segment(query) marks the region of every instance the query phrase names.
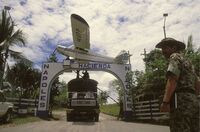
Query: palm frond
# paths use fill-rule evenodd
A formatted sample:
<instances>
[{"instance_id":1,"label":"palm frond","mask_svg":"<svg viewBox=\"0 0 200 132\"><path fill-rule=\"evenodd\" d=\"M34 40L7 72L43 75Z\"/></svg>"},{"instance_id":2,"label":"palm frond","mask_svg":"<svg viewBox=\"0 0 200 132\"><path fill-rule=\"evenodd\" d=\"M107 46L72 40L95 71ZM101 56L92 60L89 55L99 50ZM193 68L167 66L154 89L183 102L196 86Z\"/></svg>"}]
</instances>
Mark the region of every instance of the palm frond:
<instances>
[{"instance_id":1,"label":"palm frond","mask_svg":"<svg viewBox=\"0 0 200 132\"><path fill-rule=\"evenodd\" d=\"M25 46L26 40L26 38L25 38L23 33L22 30L18 30L12 34L7 40L8 43L6 43L10 45L8 46L11 46L15 44L16 45L21 45L21 43L24 47Z\"/></svg>"},{"instance_id":2,"label":"palm frond","mask_svg":"<svg viewBox=\"0 0 200 132\"><path fill-rule=\"evenodd\" d=\"M6 10L2 10L2 13L0 17L0 55L1 53L0 59L4 61L4 64L8 58L8 56L13 57L16 61L16 59L24 62L30 65L32 65L32 62L24 57L21 53L14 51L9 49L9 47L15 45L24 46L26 42L26 40L22 31L23 30L16 30L14 29L15 27L14 21L12 21L11 17ZM3 63L2 64L1 62L0 67L3 67Z\"/></svg>"},{"instance_id":3,"label":"palm frond","mask_svg":"<svg viewBox=\"0 0 200 132\"><path fill-rule=\"evenodd\" d=\"M20 52L14 51L9 49L9 53L12 58L17 59L21 58L21 56L22 56Z\"/></svg>"},{"instance_id":4,"label":"palm frond","mask_svg":"<svg viewBox=\"0 0 200 132\"><path fill-rule=\"evenodd\" d=\"M32 65L33 62L31 61L21 54L21 52L17 52L9 49L9 53L11 57L18 61L23 62L28 65Z\"/></svg>"},{"instance_id":5,"label":"palm frond","mask_svg":"<svg viewBox=\"0 0 200 132\"><path fill-rule=\"evenodd\" d=\"M2 12L2 16L0 17L2 17L0 23L0 43L4 42L5 40L11 36L14 30L14 23L11 18L12 17L7 17L7 11L3 10Z\"/></svg>"}]
</instances>

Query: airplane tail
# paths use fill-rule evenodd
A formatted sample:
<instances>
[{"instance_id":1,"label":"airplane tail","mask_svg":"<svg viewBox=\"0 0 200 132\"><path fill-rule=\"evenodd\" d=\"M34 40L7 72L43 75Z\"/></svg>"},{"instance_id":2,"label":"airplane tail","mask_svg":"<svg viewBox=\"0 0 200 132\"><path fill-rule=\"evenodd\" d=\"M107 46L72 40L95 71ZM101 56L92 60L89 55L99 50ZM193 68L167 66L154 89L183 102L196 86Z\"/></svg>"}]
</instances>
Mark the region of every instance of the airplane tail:
<instances>
[{"instance_id":1,"label":"airplane tail","mask_svg":"<svg viewBox=\"0 0 200 132\"><path fill-rule=\"evenodd\" d=\"M73 40L75 47L79 49L88 50L90 49L90 37L89 26L87 22L81 17L79 15L73 14L72 13L71 18L72 32Z\"/></svg>"}]
</instances>

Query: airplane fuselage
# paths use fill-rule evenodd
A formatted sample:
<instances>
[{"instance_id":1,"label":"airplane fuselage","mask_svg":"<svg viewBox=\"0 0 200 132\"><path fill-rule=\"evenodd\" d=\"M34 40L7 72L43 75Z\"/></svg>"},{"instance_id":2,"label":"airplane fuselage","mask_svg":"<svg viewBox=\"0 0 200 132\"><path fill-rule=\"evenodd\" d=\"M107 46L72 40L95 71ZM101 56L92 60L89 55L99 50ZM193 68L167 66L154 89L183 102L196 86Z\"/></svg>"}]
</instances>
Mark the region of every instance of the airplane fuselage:
<instances>
[{"instance_id":1,"label":"airplane fuselage","mask_svg":"<svg viewBox=\"0 0 200 132\"><path fill-rule=\"evenodd\" d=\"M59 45L57 47L57 51L62 54L69 57L72 57L77 60L84 61L88 61L101 62L110 63L114 63L114 58L109 57L98 54L95 53L90 51L89 49L89 51L77 49L73 49L69 48Z\"/></svg>"}]
</instances>

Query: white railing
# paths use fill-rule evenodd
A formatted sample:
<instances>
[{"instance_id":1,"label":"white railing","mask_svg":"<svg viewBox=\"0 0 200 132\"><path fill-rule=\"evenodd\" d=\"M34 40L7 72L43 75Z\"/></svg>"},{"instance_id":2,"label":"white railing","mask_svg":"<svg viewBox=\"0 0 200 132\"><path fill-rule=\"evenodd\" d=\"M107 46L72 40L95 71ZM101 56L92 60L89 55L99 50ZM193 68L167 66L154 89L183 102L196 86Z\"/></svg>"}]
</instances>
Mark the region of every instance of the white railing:
<instances>
[{"instance_id":1,"label":"white railing","mask_svg":"<svg viewBox=\"0 0 200 132\"><path fill-rule=\"evenodd\" d=\"M156 100L142 101L141 101L134 103L134 119L139 119L137 120L143 119L141 120L146 119L153 119L158 120L164 118L168 118L168 113L164 112L160 112L160 102L157 98Z\"/></svg>"},{"instance_id":2,"label":"white railing","mask_svg":"<svg viewBox=\"0 0 200 132\"><path fill-rule=\"evenodd\" d=\"M8 102L12 102L14 105L14 112L20 114L32 114L36 115L38 103L38 99L32 99L16 98L6 98L6 99Z\"/></svg>"}]
</instances>

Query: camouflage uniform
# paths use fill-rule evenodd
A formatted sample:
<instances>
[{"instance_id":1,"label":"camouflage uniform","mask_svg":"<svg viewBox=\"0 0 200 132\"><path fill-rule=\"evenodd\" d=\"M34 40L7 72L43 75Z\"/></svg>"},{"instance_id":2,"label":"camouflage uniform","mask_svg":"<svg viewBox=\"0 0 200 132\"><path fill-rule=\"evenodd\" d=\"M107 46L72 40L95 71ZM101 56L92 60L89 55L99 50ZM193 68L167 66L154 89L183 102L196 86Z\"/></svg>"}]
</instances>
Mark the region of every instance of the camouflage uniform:
<instances>
[{"instance_id":1,"label":"camouflage uniform","mask_svg":"<svg viewBox=\"0 0 200 132\"><path fill-rule=\"evenodd\" d=\"M196 73L195 75L194 69L190 61L183 56L182 54L178 53L173 53L170 57L167 72L167 76L170 76L170 74L173 74L180 78L177 80L177 86L175 90L175 92L177 96L177 108L174 106L176 106L174 102L175 96L175 94L172 98L170 103L171 107L170 118L170 128L171 132L200 132L199 127L199 105L197 96L195 93L195 81L197 78Z\"/></svg>"}]
</instances>

